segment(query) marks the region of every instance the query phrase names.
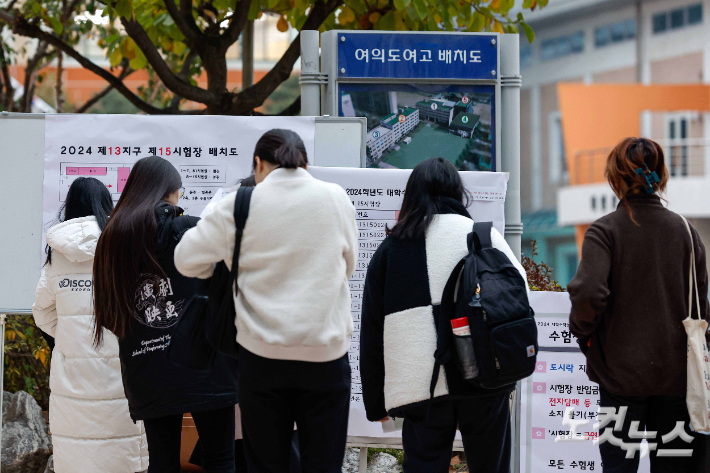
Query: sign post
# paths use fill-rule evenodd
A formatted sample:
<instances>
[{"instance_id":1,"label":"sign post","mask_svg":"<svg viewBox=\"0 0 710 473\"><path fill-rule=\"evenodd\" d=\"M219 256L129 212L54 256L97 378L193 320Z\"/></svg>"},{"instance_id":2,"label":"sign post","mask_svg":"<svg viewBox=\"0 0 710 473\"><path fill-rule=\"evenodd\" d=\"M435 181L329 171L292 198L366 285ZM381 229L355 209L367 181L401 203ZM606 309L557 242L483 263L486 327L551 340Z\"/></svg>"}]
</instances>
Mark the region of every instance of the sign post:
<instances>
[{"instance_id":1,"label":"sign post","mask_svg":"<svg viewBox=\"0 0 710 473\"><path fill-rule=\"evenodd\" d=\"M491 33L343 31L329 31L321 35L321 73L309 66L301 79L302 91L315 82L321 87L320 104L303 94L303 110L311 112L320 106L321 113L332 116L368 118L365 168L411 169L428 158L443 157L463 171L500 171L508 173L507 194L505 200L505 238L516 255L521 255L520 174L520 104L519 35ZM513 397L511 415L514 428L512 461L513 471L518 472L520 451L519 434L520 397ZM302 57L313 57L317 45L310 52L302 51Z\"/></svg>"}]
</instances>

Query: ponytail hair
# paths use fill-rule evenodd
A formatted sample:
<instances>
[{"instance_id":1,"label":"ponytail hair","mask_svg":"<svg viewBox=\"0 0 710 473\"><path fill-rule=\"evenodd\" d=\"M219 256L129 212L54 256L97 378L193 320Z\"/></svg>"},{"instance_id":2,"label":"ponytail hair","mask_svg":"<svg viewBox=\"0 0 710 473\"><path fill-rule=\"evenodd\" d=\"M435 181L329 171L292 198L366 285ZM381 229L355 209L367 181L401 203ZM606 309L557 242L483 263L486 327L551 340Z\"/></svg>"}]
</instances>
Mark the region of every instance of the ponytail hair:
<instances>
[{"instance_id":1,"label":"ponytail hair","mask_svg":"<svg viewBox=\"0 0 710 473\"><path fill-rule=\"evenodd\" d=\"M605 170L605 177L614 192L620 200L631 194L664 193L669 177L669 173L665 163L664 153L660 145L652 140L641 138L625 138L612 150L607 159ZM634 223L633 211L629 204L625 202L627 212ZM657 179L650 178L654 172Z\"/></svg>"},{"instance_id":2,"label":"ponytail hair","mask_svg":"<svg viewBox=\"0 0 710 473\"><path fill-rule=\"evenodd\" d=\"M256 145L254 153L254 158L258 157L262 160L283 168L292 169L307 166L308 160L305 146L299 135L292 131L283 129L272 129L264 134L259 140ZM256 166L256 158L253 162L254 169Z\"/></svg>"}]
</instances>

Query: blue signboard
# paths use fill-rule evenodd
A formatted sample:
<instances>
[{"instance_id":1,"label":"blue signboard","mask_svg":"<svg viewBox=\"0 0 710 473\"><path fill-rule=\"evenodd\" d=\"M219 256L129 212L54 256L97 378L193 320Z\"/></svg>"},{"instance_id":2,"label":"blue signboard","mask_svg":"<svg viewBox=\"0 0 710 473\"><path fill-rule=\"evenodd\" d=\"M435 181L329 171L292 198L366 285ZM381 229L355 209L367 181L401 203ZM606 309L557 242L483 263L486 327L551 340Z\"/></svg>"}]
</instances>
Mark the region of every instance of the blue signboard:
<instances>
[{"instance_id":1,"label":"blue signboard","mask_svg":"<svg viewBox=\"0 0 710 473\"><path fill-rule=\"evenodd\" d=\"M339 32L337 36L338 50L338 78L387 78L412 79L497 79L498 71L498 37L494 34L464 34L380 33L369 32L365 34Z\"/></svg>"}]
</instances>

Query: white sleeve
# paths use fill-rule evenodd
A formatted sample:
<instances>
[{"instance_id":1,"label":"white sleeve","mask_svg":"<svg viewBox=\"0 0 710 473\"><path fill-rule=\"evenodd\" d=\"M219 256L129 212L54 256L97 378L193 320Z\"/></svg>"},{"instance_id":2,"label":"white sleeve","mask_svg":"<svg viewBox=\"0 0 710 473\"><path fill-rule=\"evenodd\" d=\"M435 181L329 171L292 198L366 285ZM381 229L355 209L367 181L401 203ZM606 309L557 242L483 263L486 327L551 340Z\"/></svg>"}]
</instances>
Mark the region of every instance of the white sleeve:
<instances>
[{"instance_id":1,"label":"white sleeve","mask_svg":"<svg viewBox=\"0 0 710 473\"><path fill-rule=\"evenodd\" d=\"M504 253L520 273L525 281L528 294L529 295L530 291L527 279L527 275L525 270L504 238L496 228L492 226L491 237L492 247L497 249Z\"/></svg>"},{"instance_id":2,"label":"white sleeve","mask_svg":"<svg viewBox=\"0 0 710 473\"><path fill-rule=\"evenodd\" d=\"M213 210L207 213L203 219L199 220L196 226L190 229L185 233L175 249L174 258L175 267L183 276L207 279L213 275L215 263L230 259L233 248L229 246L230 240L227 235L236 233L234 227L228 230L223 213L232 211L236 194L221 199Z\"/></svg>"},{"instance_id":3,"label":"white sleeve","mask_svg":"<svg viewBox=\"0 0 710 473\"><path fill-rule=\"evenodd\" d=\"M39 329L53 337L55 337L57 322L56 299L56 295L49 286L48 280L45 274L43 273L37 285L36 292L35 302L32 307L33 317Z\"/></svg>"}]
</instances>

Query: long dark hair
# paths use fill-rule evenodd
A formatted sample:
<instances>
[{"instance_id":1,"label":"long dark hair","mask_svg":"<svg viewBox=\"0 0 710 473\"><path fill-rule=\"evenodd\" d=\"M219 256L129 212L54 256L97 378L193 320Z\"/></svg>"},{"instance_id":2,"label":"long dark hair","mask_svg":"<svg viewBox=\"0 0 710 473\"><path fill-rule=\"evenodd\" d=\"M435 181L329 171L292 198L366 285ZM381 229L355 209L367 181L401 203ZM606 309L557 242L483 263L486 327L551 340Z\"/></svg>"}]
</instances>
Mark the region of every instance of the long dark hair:
<instances>
[{"instance_id":1,"label":"long dark hair","mask_svg":"<svg viewBox=\"0 0 710 473\"><path fill-rule=\"evenodd\" d=\"M98 242L93 271L94 302L96 323L95 330L95 343L97 347L102 341L102 328L108 329L120 339L125 337L130 328L130 323L134 310L134 294L140 275L147 272L163 274L154 252L157 228L155 209L157 204L182 186L180 174L167 160L159 157L149 157L138 160L131 171L124 189L113 213L105 227Z\"/></svg>"},{"instance_id":2,"label":"long dark hair","mask_svg":"<svg viewBox=\"0 0 710 473\"><path fill-rule=\"evenodd\" d=\"M284 168L288 168L293 169L307 166L308 162L307 153L303 142L299 135L291 130L281 129L272 129L261 136L256 145L254 153L254 158L258 156L260 159ZM256 159L253 159L253 165L256 169Z\"/></svg>"},{"instance_id":3,"label":"long dark hair","mask_svg":"<svg viewBox=\"0 0 710 473\"><path fill-rule=\"evenodd\" d=\"M442 199L448 198L460 203L466 208L470 202L470 196L464 187L458 172L452 163L442 158L430 158L417 165L413 170L408 180L398 221L392 229L386 228L387 234L399 239L410 238L419 238L424 236L433 216L441 211Z\"/></svg>"},{"instance_id":4,"label":"long dark hair","mask_svg":"<svg viewBox=\"0 0 710 473\"><path fill-rule=\"evenodd\" d=\"M113 208L113 204L110 192L102 182L94 178L88 177L79 177L71 184L65 200L60 209L53 225L72 219L85 217L94 216L100 229L103 229ZM51 265L52 255L52 248L46 244L45 251L47 255L45 265Z\"/></svg>"}]
</instances>

